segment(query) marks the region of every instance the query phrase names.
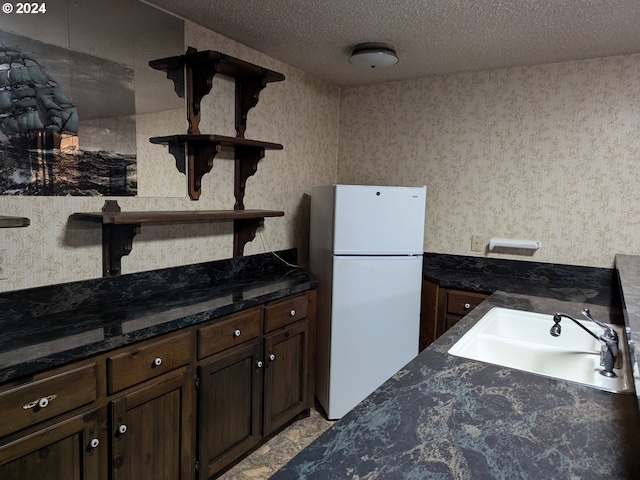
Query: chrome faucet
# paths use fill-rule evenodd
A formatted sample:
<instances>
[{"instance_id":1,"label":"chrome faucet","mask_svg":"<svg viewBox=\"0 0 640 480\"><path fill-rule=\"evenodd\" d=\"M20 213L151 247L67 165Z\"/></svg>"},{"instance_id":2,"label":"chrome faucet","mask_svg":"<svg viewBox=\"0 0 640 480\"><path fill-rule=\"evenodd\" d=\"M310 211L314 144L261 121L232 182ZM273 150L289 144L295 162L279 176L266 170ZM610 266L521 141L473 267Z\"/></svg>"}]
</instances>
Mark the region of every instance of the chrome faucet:
<instances>
[{"instance_id":1,"label":"chrome faucet","mask_svg":"<svg viewBox=\"0 0 640 480\"><path fill-rule=\"evenodd\" d=\"M599 373L607 377L618 377L612 369L619 368L618 356L619 354L619 341L617 333L609 326L593 318L588 308L583 308L582 313L584 316L604 329L604 333L598 336L591 331L574 318L566 314L557 312L553 315L554 324L550 330L550 334L555 337L560 336L561 332L560 322L562 317L568 318L592 336L603 343L601 364L605 369Z\"/></svg>"}]
</instances>

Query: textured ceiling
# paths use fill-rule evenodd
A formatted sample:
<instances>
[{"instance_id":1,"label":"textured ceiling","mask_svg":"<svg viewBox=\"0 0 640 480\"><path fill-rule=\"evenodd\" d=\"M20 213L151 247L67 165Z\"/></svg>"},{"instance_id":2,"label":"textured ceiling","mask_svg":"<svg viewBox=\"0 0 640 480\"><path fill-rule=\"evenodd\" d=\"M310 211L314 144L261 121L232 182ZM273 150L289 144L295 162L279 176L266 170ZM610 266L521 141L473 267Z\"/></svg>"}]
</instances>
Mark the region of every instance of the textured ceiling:
<instances>
[{"instance_id":1,"label":"textured ceiling","mask_svg":"<svg viewBox=\"0 0 640 480\"><path fill-rule=\"evenodd\" d=\"M336 85L349 86L436 75L574 60L640 52L640 0L147 0L151 3ZM384 69L361 69L348 63L349 53L355 45L364 42L385 42L395 45L400 60L397 65Z\"/></svg>"}]
</instances>

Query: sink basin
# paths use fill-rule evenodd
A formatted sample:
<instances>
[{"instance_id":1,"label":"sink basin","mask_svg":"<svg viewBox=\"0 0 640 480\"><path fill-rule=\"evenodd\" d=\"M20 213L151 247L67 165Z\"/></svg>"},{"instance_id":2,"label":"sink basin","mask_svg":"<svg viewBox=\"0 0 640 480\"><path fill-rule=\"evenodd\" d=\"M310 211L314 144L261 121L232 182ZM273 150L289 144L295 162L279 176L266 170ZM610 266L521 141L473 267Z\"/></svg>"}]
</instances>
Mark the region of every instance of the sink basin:
<instances>
[{"instance_id":1,"label":"sink basin","mask_svg":"<svg viewBox=\"0 0 640 480\"><path fill-rule=\"evenodd\" d=\"M620 353L622 357L621 368L614 370L617 378L608 378L600 374L603 368L600 364L601 343L589 335L568 319L562 319L562 336L554 337L548 332L554 323L552 314L542 314L498 307L494 307L487 313L448 350L449 354L534 373L554 378L573 381L607 391L619 393L633 391L633 381L631 373L627 367L628 348L624 328L616 325L609 325L618 333ZM602 329L588 320L577 319L598 336L602 333Z\"/></svg>"}]
</instances>

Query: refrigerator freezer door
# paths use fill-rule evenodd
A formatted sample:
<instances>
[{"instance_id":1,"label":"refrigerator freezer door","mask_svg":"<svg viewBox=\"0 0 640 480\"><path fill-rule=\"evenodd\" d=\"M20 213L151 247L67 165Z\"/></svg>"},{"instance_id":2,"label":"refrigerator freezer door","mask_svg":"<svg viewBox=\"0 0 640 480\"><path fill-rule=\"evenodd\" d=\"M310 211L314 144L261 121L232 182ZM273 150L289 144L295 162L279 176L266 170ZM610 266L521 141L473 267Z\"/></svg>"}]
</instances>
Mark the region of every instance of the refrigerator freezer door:
<instances>
[{"instance_id":1,"label":"refrigerator freezer door","mask_svg":"<svg viewBox=\"0 0 640 480\"><path fill-rule=\"evenodd\" d=\"M388 255L423 254L425 214L426 187L397 187L346 185L335 185L335 196L333 253L337 255L349 255L376 254Z\"/></svg>"},{"instance_id":2,"label":"refrigerator freezer door","mask_svg":"<svg viewBox=\"0 0 640 480\"><path fill-rule=\"evenodd\" d=\"M419 323L422 263L422 256L406 256L402 257L334 257L333 262L331 337L329 359L329 377L328 400L319 398L329 418L335 419L340 418L371 393L418 354Z\"/></svg>"}]
</instances>

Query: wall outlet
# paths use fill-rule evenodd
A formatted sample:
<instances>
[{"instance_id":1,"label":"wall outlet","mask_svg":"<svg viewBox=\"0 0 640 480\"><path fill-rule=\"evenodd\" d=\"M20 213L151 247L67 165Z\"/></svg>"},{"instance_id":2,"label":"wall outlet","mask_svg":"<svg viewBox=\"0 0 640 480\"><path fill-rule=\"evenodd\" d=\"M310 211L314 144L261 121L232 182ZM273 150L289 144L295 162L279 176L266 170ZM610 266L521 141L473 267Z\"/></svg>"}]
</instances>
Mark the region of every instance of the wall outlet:
<instances>
[{"instance_id":1,"label":"wall outlet","mask_svg":"<svg viewBox=\"0 0 640 480\"><path fill-rule=\"evenodd\" d=\"M471 246L471 251L477 252L481 252L483 248L482 241L482 237L480 236L474 235L473 237L472 235Z\"/></svg>"}]
</instances>

